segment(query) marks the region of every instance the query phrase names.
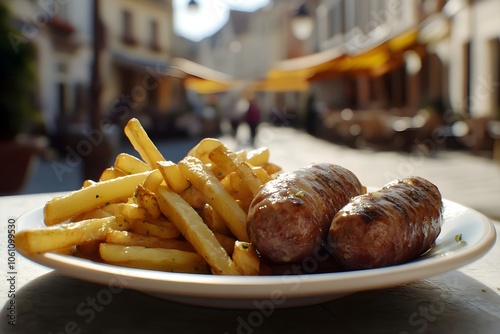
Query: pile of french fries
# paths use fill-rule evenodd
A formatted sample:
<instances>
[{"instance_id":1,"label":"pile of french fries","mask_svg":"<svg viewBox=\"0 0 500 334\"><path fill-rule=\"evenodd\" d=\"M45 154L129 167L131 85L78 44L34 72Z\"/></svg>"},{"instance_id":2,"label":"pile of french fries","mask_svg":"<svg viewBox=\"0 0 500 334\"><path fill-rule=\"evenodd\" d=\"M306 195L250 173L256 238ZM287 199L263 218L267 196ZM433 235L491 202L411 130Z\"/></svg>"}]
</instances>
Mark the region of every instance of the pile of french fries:
<instances>
[{"instance_id":1,"label":"pile of french fries","mask_svg":"<svg viewBox=\"0 0 500 334\"><path fill-rule=\"evenodd\" d=\"M261 275L264 269L258 254L248 238L245 227L248 208L259 187L280 173L280 167L269 162L269 149L262 148L249 151L233 152L217 139L207 138L202 140L178 163L166 160L151 140L138 120L132 118L125 127L124 132L141 158L124 153L118 154L113 166L104 170L98 182L86 180L82 188L60 197L53 198L44 207L45 228L20 231L16 236L16 248L29 254L48 252L62 252L93 260L120 266L172 272L231 275Z\"/></svg>"}]
</instances>

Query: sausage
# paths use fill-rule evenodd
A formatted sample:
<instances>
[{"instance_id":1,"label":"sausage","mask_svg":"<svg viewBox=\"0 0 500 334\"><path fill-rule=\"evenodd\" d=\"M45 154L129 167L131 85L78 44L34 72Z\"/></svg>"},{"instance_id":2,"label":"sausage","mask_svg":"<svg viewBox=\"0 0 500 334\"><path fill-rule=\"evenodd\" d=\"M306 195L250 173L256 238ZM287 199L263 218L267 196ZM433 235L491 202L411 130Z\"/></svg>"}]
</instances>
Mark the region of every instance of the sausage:
<instances>
[{"instance_id":1,"label":"sausage","mask_svg":"<svg viewBox=\"0 0 500 334\"><path fill-rule=\"evenodd\" d=\"M336 214L329 229L328 242L334 256L344 269L364 269L382 267L403 263L415 259L430 249L439 234L441 229L443 205L441 195L437 187L426 179L419 177L410 177L390 182L378 191L361 195L356 197Z\"/></svg>"},{"instance_id":2,"label":"sausage","mask_svg":"<svg viewBox=\"0 0 500 334\"><path fill-rule=\"evenodd\" d=\"M320 246L325 245L329 226L336 212L342 208L353 197L362 193L364 188L358 179L351 171L338 165L323 163L308 166L293 172L284 173L263 185L259 190L250 205L246 227L250 239L262 257L274 263L296 263L314 254Z\"/></svg>"}]
</instances>

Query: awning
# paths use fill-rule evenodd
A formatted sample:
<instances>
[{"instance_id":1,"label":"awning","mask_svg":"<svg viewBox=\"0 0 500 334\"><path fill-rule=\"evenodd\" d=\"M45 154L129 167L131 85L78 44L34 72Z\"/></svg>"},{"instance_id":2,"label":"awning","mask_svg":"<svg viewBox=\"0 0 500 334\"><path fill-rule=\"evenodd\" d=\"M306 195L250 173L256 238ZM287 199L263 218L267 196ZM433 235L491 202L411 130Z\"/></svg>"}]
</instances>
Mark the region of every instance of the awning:
<instances>
[{"instance_id":1,"label":"awning","mask_svg":"<svg viewBox=\"0 0 500 334\"><path fill-rule=\"evenodd\" d=\"M328 68L332 62L343 56L341 49L331 49L326 51L305 56L286 60L277 63L268 72L265 79L256 82L253 87L257 91L283 92L284 91L306 91L309 86L308 80L317 72Z\"/></svg>"},{"instance_id":2,"label":"awning","mask_svg":"<svg viewBox=\"0 0 500 334\"><path fill-rule=\"evenodd\" d=\"M235 83L232 76L212 69L184 58L174 58L171 62L171 68L168 70L171 76L179 77L185 79L185 87L201 94L209 94L223 92L231 90Z\"/></svg>"},{"instance_id":3,"label":"awning","mask_svg":"<svg viewBox=\"0 0 500 334\"><path fill-rule=\"evenodd\" d=\"M339 47L311 55L283 61L276 64L267 74L266 79L255 84L256 90L271 91L302 91L307 90L310 82L334 77L366 75L371 76L379 76L401 65L404 59L404 52L417 46L418 31L412 30L389 38L376 46L372 46L364 50L358 50L348 53Z\"/></svg>"},{"instance_id":4,"label":"awning","mask_svg":"<svg viewBox=\"0 0 500 334\"><path fill-rule=\"evenodd\" d=\"M294 79L287 78L277 79L268 79L260 81L254 82L251 86L251 90L259 92L290 92L294 91L298 92L307 91L309 88L309 82L303 78L301 77Z\"/></svg>"},{"instance_id":5,"label":"awning","mask_svg":"<svg viewBox=\"0 0 500 334\"><path fill-rule=\"evenodd\" d=\"M187 77L184 82L186 88L194 91L200 94L211 94L225 92L231 90L232 85L228 81L228 83L221 82L195 77Z\"/></svg>"},{"instance_id":6,"label":"awning","mask_svg":"<svg viewBox=\"0 0 500 334\"><path fill-rule=\"evenodd\" d=\"M309 80L316 80L343 75L356 76L379 76L384 74L401 65L404 61L404 52L415 48L420 49L417 43L418 31L412 30L388 39L384 42L375 47L359 51L354 55L346 55L337 61L332 63L328 68L319 71Z\"/></svg>"}]
</instances>

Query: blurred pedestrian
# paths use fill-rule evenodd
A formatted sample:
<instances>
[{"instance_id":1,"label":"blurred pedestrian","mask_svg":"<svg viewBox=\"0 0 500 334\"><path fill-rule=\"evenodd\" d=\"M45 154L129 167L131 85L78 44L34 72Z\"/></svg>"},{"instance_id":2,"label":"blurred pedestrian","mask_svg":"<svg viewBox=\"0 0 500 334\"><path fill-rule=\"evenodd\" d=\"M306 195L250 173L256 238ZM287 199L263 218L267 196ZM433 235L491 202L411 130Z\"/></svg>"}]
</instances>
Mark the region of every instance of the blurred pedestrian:
<instances>
[{"instance_id":1,"label":"blurred pedestrian","mask_svg":"<svg viewBox=\"0 0 500 334\"><path fill-rule=\"evenodd\" d=\"M254 97L251 97L248 101L248 108L245 116L245 120L249 126L250 130L250 141L251 145L254 145L256 136L257 134L257 128L260 123L261 119L261 114L260 109Z\"/></svg>"},{"instance_id":2,"label":"blurred pedestrian","mask_svg":"<svg viewBox=\"0 0 500 334\"><path fill-rule=\"evenodd\" d=\"M233 135L237 139L238 129L240 125L244 120L245 115L248 109L248 100L242 97L235 102L231 112L229 116L229 121L231 125L232 136Z\"/></svg>"}]
</instances>

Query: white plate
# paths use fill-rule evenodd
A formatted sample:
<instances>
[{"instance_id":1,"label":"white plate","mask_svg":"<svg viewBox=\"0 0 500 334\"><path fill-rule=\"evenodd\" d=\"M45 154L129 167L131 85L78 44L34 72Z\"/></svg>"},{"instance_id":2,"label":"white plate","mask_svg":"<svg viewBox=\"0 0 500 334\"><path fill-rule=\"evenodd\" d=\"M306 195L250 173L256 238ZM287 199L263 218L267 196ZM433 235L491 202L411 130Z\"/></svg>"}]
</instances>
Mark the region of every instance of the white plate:
<instances>
[{"instance_id":1,"label":"white plate","mask_svg":"<svg viewBox=\"0 0 500 334\"><path fill-rule=\"evenodd\" d=\"M495 230L492 222L480 213L445 199L443 227L434 248L424 256L414 261L400 265L377 269L319 274L311 274L247 277L173 273L121 267L98 263L72 256L50 253L33 255L21 254L33 261L55 269L65 275L91 282L103 284L113 289L126 288L137 290L169 300L203 306L233 308L276 308L308 305L328 301L350 293L373 289L385 288L411 282L426 277L450 271L465 265L481 257L493 246L495 239ZM21 217L18 221L18 231L43 227L43 209L39 208ZM454 236L462 234L462 242L457 242Z\"/></svg>"}]
</instances>

